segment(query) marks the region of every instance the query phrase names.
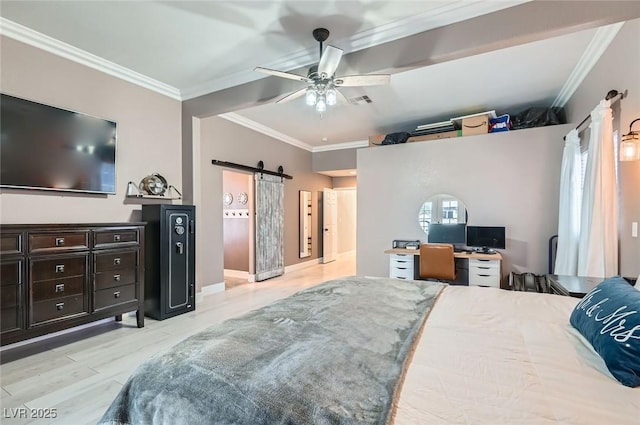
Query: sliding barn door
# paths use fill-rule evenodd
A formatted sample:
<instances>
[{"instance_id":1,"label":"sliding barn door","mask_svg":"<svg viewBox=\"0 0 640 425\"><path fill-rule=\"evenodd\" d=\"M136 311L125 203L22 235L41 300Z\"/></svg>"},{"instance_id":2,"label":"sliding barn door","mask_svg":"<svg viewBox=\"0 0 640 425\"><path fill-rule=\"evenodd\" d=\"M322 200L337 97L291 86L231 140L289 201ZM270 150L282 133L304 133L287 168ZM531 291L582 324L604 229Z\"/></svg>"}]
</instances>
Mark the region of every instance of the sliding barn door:
<instances>
[{"instance_id":1,"label":"sliding barn door","mask_svg":"<svg viewBox=\"0 0 640 425\"><path fill-rule=\"evenodd\" d=\"M256 187L255 196L256 201L255 208L256 212L255 275L255 281L261 281L284 274L284 184L281 177L259 174L255 174Z\"/></svg>"}]
</instances>

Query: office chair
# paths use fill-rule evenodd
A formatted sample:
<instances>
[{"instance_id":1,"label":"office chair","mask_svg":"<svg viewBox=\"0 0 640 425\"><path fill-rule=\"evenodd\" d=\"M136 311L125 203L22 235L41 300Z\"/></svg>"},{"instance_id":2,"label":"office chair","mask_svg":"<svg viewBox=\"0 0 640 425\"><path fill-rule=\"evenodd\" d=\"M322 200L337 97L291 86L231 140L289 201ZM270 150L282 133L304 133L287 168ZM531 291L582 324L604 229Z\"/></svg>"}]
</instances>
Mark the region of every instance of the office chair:
<instances>
[{"instance_id":1,"label":"office chair","mask_svg":"<svg viewBox=\"0 0 640 425\"><path fill-rule=\"evenodd\" d=\"M420 245L420 257L419 276L423 279L430 279L450 281L456 280L455 261L453 245L449 244L437 244L429 243Z\"/></svg>"}]
</instances>

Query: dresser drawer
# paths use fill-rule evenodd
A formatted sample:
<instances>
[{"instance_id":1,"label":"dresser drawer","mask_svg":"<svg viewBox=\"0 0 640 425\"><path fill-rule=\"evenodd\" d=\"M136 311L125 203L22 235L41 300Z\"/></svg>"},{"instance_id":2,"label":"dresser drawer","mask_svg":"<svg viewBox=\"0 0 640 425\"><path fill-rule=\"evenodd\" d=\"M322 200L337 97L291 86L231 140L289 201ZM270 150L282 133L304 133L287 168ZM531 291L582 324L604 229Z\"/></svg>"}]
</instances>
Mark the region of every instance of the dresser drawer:
<instances>
[{"instance_id":1,"label":"dresser drawer","mask_svg":"<svg viewBox=\"0 0 640 425\"><path fill-rule=\"evenodd\" d=\"M87 311L85 305L85 296L84 295L74 295L56 299L36 302L32 303L31 320L31 324L37 324L51 320L79 314Z\"/></svg>"},{"instance_id":2,"label":"dresser drawer","mask_svg":"<svg viewBox=\"0 0 640 425\"><path fill-rule=\"evenodd\" d=\"M2 255L19 254L23 253L22 233L2 233L0 236L0 254Z\"/></svg>"},{"instance_id":3,"label":"dresser drawer","mask_svg":"<svg viewBox=\"0 0 640 425\"><path fill-rule=\"evenodd\" d=\"M31 259L31 274L30 281L33 282L43 280L65 278L71 276L84 275L87 271L87 255L80 255L82 256L62 257L54 259Z\"/></svg>"},{"instance_id":4,"label":"dresser drawer","mask_svg":"<svg viewBox=\"0 0 640 425\"><path fill-rule=\"evenodd\" d=\"M29 233L29 253L44 252L53 252L71 250L75 250L88 249L89 245L89 234L86 230L79 232L66 232L44 233Z\"/></svg>"},{"instance_id":5,"label":"dresser drawer","mask_svg":"<svg viewBox=\"0 0 640 425\"><path fill-rule=\"evenodd\" d=\"M115 270L94 274L94 290L100 290L118 286L132 284L136 283L137 273L135 268L129 268L131 269Z\"/></svg>"},{"instance_id":6,"label":"dresser drawer","mask_svg":"<svg viewBox=\"0 0 640 425\"><path fill-rule=\"evenodd\" d=\"M0 331L3 332L21 328L22 321L20 316L20 310L18 307L8 308L2 307L0 315Z\"/></svg>"},{"instance_id":7,"label":"dresser drawer","mask_svg":"<svg viewBox=\"0 0 640 425\"><path fill-rule=\"evenodd\" d=\"M104 253L94 254L94 269L97 273L105 271L114 270L130 269L134 270L137 264L137 252L133 251L123 252L122 251L115 253L110 252Z\"/></svg>"},{"instance_id":8,"label":"dresser drawer","mask_svg":"<svg viewBox=\"0 0 640 425\"><path fill-rule=\"evenodd\" d=\"M94 310L110 307L119 304L135 300L136 298L136 285L125 285L108 289L100 290L94 292Z\"/></svg>"},{"instance_id":9,"label":"dresser drawer","mask_svg":"<svg viewBox=\"0 0 640 425\"><path fill-rule=\"evenodd\" d=\"M137 244L139 243L139 234L137 229L111 229L109 230L100 230L94 231L94 247L97 248L113 246L117 246Z\"/></svg>"},{"instance_id":10,"label":"dresser drawer","mask_svg":"<svg viewBox=\"0 0 640 425\"><path fill-rule=\"evenodd\" d=\"M13 285L18 285L22 283L22 260L16 260L14 261L6 261L0 264L0 286Z\"/></svg>"},{"instance_id":11,"label":"dresser drawer","mask_svg":"<svg viewBox=\"0 0 640 425\"><path fill-rule=\"evenodd\" d=\"M22 286L16 285L8 285L0 287L0 306L2 310L10 308L15 308L18 306L20 297L19 296L19 292Z\"/></svg>"},{"instance_id":12,"label":"dresser drawer","mask_svg":"<svg viewBox=\"0 0 640 425\"><path fill-rule=\"evenodd\" d=\"M55 279L44 281L38 281L31 284L31 291L32 301L36 302L60 298L72 295L83 294L85 291L85 276L81 275L82 276L77 276L59 279Z\"/></svg>"}]
</instances>

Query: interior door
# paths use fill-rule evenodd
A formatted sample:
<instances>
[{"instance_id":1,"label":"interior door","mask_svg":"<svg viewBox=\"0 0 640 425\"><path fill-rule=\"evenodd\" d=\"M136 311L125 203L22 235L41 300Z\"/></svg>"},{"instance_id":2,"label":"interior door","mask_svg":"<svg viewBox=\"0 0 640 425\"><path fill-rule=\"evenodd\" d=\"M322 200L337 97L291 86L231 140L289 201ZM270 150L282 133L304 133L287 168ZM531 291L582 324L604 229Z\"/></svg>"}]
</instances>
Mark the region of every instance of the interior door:
<instances>
[{"instance_id":1,"label":"interior door","mask_svg":"<svg viewBox=\"0 0 640 425\"><path fill-rule=\"evenodd\" d=\"M255 174L255 210L256 214L255 235L255 281L261 281L284 274L284 184L280 177L260 174Z\"/></svg>"},{"instance_id":2,"label":"interior door","mask_svg":"<svg viewBox=\"0 0 640 425\"><path fill-rule=\"evenodd\" d=\"M335 260L337 253L337 196L336 191L326 188L323 191L323 263L327 263Z\"/></svg>"}]
</instances>

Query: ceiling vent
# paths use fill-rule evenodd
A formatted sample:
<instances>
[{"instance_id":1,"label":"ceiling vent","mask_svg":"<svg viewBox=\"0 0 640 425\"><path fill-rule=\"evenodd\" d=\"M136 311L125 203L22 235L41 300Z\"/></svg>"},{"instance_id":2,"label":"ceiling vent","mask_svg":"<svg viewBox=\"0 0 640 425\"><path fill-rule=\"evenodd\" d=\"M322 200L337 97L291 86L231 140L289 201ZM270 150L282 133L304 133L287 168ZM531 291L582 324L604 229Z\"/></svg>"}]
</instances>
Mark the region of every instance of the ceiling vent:
<instances>
[{"instance_id":1,"label":"ceiling vent","mask_svg":"<svg viewBox=\"0 0 640 425\"><path fill-rule=\"evenodd\" d=\"M357 105L368 104L372 103L372 100L366 95L362 96L361 96L348 99L348 102L353 105Z\"/></svg>"}]
</instances>

